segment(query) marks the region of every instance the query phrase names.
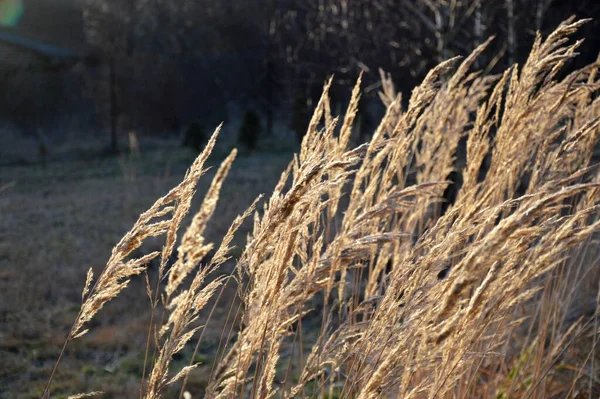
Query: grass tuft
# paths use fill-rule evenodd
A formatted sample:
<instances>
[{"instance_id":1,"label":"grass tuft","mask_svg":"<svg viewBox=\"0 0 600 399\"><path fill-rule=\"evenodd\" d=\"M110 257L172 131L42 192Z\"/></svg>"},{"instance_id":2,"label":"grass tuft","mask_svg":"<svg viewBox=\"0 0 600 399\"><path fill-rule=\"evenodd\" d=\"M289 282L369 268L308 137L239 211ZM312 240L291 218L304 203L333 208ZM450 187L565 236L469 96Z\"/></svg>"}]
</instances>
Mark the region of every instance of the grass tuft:
<instances>
[{"instance_id":1,"label":"grass tuft","mask_svg":"<svg viewBox=\"0 0 600 399\"><path fill-rule=\"evenodd\" d=\"M235 151L221 163L203 202L180 241L172 263L178 233L206 161L216 141L217 131L188 171L183 181L146 211L113 250L105 269L95 278L90 268L82 295L82 306L64 345L86 334L89 323L106 303L121 293L135 275L145 274L149 261L159 259L156 281L145 280L152 308L145 359L142 364L140 397L151 399L162 397L172 384L180 384L180 397L186 397L188 376L203 372L206 379L205 397L421 397L563 397L585 391L591 398L599 395L596 346L598 315L600 173L592 163L600 129L597 63L559 78L562 69L582 43L568 40L585 21L566 20L545 40L538 34L526 64L513 66L497 77L473 69L488 40L467 57L451 59L434 68L414 91L405 110L389 76L382 72L381 100L388 110L367 144L348 148L360 103L360 76L343 117L331 115L327 83L303 137L300 153L291 161L269 198L259 199L234 221L219 245L205 242L204 231L215 211L221 188L235 158ZM221 338L209 369L200 367L197 351L207 329L221 330ZM253 217L253 228L243 249L233 250L232 239L244 220ZM148 237L164 236L164 249L144 255L134 255ZM199 335L189 364L173 373L170 365ZM214 309L228 309L226 321L218 327L210 323ZM234 285L238 297L221 304L224 285ZM449 188L456 192L452 202L444 202ZM571 350L588 346L590 351L573 355ZM45 391L49 394L56 366Z\"/></svg>"}]
</instances>

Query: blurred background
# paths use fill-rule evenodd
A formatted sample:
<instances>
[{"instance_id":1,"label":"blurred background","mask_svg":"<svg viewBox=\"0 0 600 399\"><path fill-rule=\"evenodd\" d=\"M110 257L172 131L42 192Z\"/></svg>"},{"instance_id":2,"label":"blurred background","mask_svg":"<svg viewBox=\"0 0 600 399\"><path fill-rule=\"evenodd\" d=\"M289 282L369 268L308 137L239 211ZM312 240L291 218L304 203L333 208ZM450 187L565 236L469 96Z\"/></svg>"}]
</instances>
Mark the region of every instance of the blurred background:
<instances>
[{"instance_id":1,"label":"blurred background","mask_svg":"<svg viewBox=\"0 0 600 399\"><path fill-rule=\"evenodd\" d=\"M433 65L452 56L468 54L474 47L492 35L497 38L478 67L499 70L514 62L524 62L537 30L546 34L569 15L592 19L600 15L600 3L595 0L303 0L176 0L0 0L0 80L2 87L0 98L0 163L22 162L34 155L31 150L15 155L17 141L34 141L39 156L53 158L65 142L97 139L113 150L133 130L140 137L180 137L194 122L210 132L219 122L226 121L226 130L238 130L248 112L258 120L261 139L295 140L300 137L325 80L335 73L333 100L342 107L360 70L365 73L363 110L361 124L366 135L382 111L376 98L380 68L390 73L406 98ZM578 63L590 63L597 57L599 22L596 18L579 34L587 40Z\"/></svg>"},{"instance_id":2,"label":"blurred background","mask_svg":"<svg viewBox=\"0 0 600 399\"><path fill-rule=\"evenodd\" d=\"M296 151L324 82L335 75L331 93L334 114L342 114L359 73L363 71L363 95L353 137L355 144L368 139L385 109L378 97L382 70L390 75L406 100L431 67L452 56L465 55L492 35L495 39L476 66L487 71L500 72L513 62L525 62L537 30L546 35L567 17L594 18L576 36L585 39L580 55L565 71L593 62L600 51L600 0L19 0L0 0L0 398L39 398L79 306L86 273L91 266L98 275L116 243L144 210L179 181L218 123L226 122L211 161L216 166L234 146L241 150L222 192L218 208L206 234L208 240L218 243L232 221L259 193L270 193L279 176ZM141 277L125 293L102 310L87 337L70 345L55 383L56 395L99 390L107 392L106 397L130 397L138 393L150 309ZM190 392L201 395L220 337L219 320L225 320L227 309L217 309L213 317L216 328L208 331L195 361L204 363L190 381ZM216 168L212 168L201 180L192 213L196 211ZM250 227L245 225L236 239L239 253ZM149 242L142 250L159 249L161 242ZM189 350L173 366L187 365ZM225 303L236 295L233 290L224 293Z\"/></svg>"}]
</instances>

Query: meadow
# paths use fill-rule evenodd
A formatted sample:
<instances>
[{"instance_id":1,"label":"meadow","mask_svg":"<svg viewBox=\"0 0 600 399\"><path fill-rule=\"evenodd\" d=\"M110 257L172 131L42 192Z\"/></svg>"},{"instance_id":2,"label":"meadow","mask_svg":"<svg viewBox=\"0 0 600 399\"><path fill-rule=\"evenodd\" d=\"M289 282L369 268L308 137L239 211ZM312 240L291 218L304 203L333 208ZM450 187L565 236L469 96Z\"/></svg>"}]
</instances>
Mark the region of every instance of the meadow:
<instances>
[{"instance_id":1,"label":"meadow","mask_svg":"<svg viewBox=\"0 0 600 399\"><path fill-rule=\"evenodd\" d=\"M359 77L344 114L332 115L327 81L297 155L265 153L240 156L236 150L211 152L218 147L220 126L197 158L178 157L167 174L156 159L136 150L78 181L69 173L19 170L19 184L3 186L0 196L2 239L0 276L2 331L0 397L169 397L470 398L592 398L600 396L598 336L599 330L600 275L598 241L600 186L596 149L600 128L598 62L569 73L563 72L582 44L569 39L584 22L570 19L545 38L538 36L526 62L493 76L474 67L489 41L464 58L452 58L432 69L404 103L391 78L382 72L381 100L387 111L367 143L352 146L362 87ZM84 173L78 164L68 164L78 173Z\"/></svg>"},{"instance_id":2,"label":"meadow","mask_svg":"<svg viewBox=\"0 0 600 399\"><path fill-rule=\"evenodd\" d=\"M125 154L119 157L98 157L89 159L94 147L86 146L81 155L63 161L49 162L46 166L38 165L0 167L1 194L0 255L0 398L41 398L45 384L62 346L62 341L79 308L81 289L88 267L100 271L116 241L132 226L138 215L169 187L178 184L195 155L172 140L158 140L146 144L142 142L139 154ZM143 361L149 306L138 298L146 295L143 281L135 281L129 290L106 307L95 322L94 333L84 339L66 357L54 397L78 390L100 387L114 397L128 397L139 386L139 364ZM258 194L273 189L281 170L288 162L289 154L279 155L269 151L256 154L240 156L230 172L228 184L223 190L232 200L218 203L219 218L215 218L207 228L207 236L215 240L226 232L232 219L246 208ZM215 171L214 165L226 150L218 150L205 177L198 185L198 192L205 191ZM250 226L244 226L236 242L242 246ZM161 248L158 242L145 242L143 250ZM78 151L68 148L69 155ZM201 206L196 199L194 207ZM211 351L210 346L201 350Z\"/></svg>"}]
</instances>

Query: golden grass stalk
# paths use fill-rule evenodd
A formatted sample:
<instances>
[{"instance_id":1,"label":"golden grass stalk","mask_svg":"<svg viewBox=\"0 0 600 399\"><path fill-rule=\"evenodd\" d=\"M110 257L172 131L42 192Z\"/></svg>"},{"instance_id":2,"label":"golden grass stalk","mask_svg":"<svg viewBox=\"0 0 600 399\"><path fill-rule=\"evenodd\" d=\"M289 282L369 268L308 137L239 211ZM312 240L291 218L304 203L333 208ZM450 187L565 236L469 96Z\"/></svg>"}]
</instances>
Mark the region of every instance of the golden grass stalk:
<instances>
[{"instance_id":1,"label":"golden grass stalk","mask_svg":"<svg viewBox=\"0 0 600 399\"><path fill-rule=\"evenodd\" d=\"M144 270L144 263L160 255L159 281L168 277L163 300L168 315L157 334L157 352L144 397L160 398L167 386L196 371L193 364L170 377L170 361L203 326L198 316L225 278L209 276L227 260L233 235L244 219L254 212L254 227L235 269L242 315L233 319L224 350L217 355L205 393L208 398L326 396L371 398L390 397L549 397L557 388L552 381L568 347L588 334L596 347L597 314L573 324L574 288L598 273L597 233L600 227L600 181L591 161L600 131L597 63L558 79L559 73L581 43L568 40L585 21L568 20L545 40L538 34L526 64L513 66L497 77L472 70L489 40L462 61L456 57L435 67L414 91L405 110L390 78L382 73L385 115L368 143L348 150L360 94L360 77L341 126L331 112L327 82L304 137L299 155L295 156L260 212L254 210L256 202L235 221L211 260L193 272L212 246L204 242L203 233L236 152L229 156L218 171L201 208L180 242L176 264L167 272L164 260L174 249L177 227L185 213L205 156L196 161L182 184L144 215L113 252L112 265L91 287L92 275L88 274L82 310L67 341L76 337L104 303L124 289L123 282ZM123 260L148 234L168 237L162 254L154 253L131 260ZM593 353L575 368L578 372L560 393L567 394L585 376L595 374ZM443 195L454 184L457 198L443 210ZM183 283L188 275L193 280L187 289ZM169 214L172 219L149 222ZM581 372L591 362L590 373Z\"/></svg>"},{"instance_id":2,"label":"golden grass stalk","mask_svg":"<svg viewBox=\"0 0 600 399\"><path fill-rule=\"evenodd\" d=\"M188 211L196 184L203 172L203 166L213 148L220 129L220 125L212 136L204 150L196 159L188 170L182 182L170 190L168 194L157 200L148 210L141 214L131 230L127 233L113 249L111 256L103 270L92 286L93 276L92 268L88 272L85 285L82 294L82 304L79 312L66 339L61 352L50 377L43 396L49 397L51 383L66 347L69 342L86 334L88 330L83 327L99 312L106 303L120 294L128 285L132 277L145 271L148 263L152 260L160 256L159 273L159 282L164 274L167 262L172 253L176 238L176 234L181 222ZM163 250L138 257L129 258L132 253L141 246L147 237L156 237L162 235L166 237Z\"/></svg>"}]
</instances>

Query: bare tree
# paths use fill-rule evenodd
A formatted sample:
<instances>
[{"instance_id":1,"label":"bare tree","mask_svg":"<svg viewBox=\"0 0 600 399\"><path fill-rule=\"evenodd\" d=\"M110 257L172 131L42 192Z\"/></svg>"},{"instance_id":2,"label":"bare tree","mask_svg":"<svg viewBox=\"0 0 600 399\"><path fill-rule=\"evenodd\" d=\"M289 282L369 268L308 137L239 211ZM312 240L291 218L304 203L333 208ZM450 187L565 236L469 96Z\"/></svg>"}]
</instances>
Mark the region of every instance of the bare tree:
<instances>
[{"instance_id":1,"label":"bare tree","mask_svg":"<svg viewBox=\"0 0 600 399\"><path fill-rule=\"evenodd\" d=\"M100 57L103 61L103 69L100 73L86 74L89 93L95 101L102 115L108 119L110 128L110 148L114 151L118 151L118 141L117 124L119 116L119 98L118 75L124 59L133 53L133 19L136 9L135 0L124 1L120 0L84 0L83 7L84 29L88 41L99 53Z\"/></svg>"},{"instance_id":2,"label":"bare tree","mask_svg":"<svg viewBox=\"0 0 600 399\"><path fill-rule=\"evenodd\" d=\"M110 124L111 143L116 144L119 115L123 113L140 116L139 120L158 117L174 121L195 118L194 112L214 113L213 104L251 104L262 108L267 118L267 130L272 130L275 107L290 108L298 97L310 109L325 79L335 73L334 85L330 92L333 101L346 97L360 70L364 72L365 86L374 94L380 68L402 77L399 90L408 92L434 64L458 54L467 54L493 34L496 38L476 66L493 69L501 62L519 62L524 55L518 51L533 41L533 30L555 25L554 9L560 5L552 0L516 0L493 1L471 0L248 0L243 2L232 0L83 0L86 12L86 34L101 52L105 61L103 76L95 75L97 103L103 104ZM123 102L123 96L139 99L131 109L126 109L132 101ZM579 3L591 8L594 0L583 0ZM161 112L150 112L145 107L153 107Z\"/></svg>"}]
</instances>

